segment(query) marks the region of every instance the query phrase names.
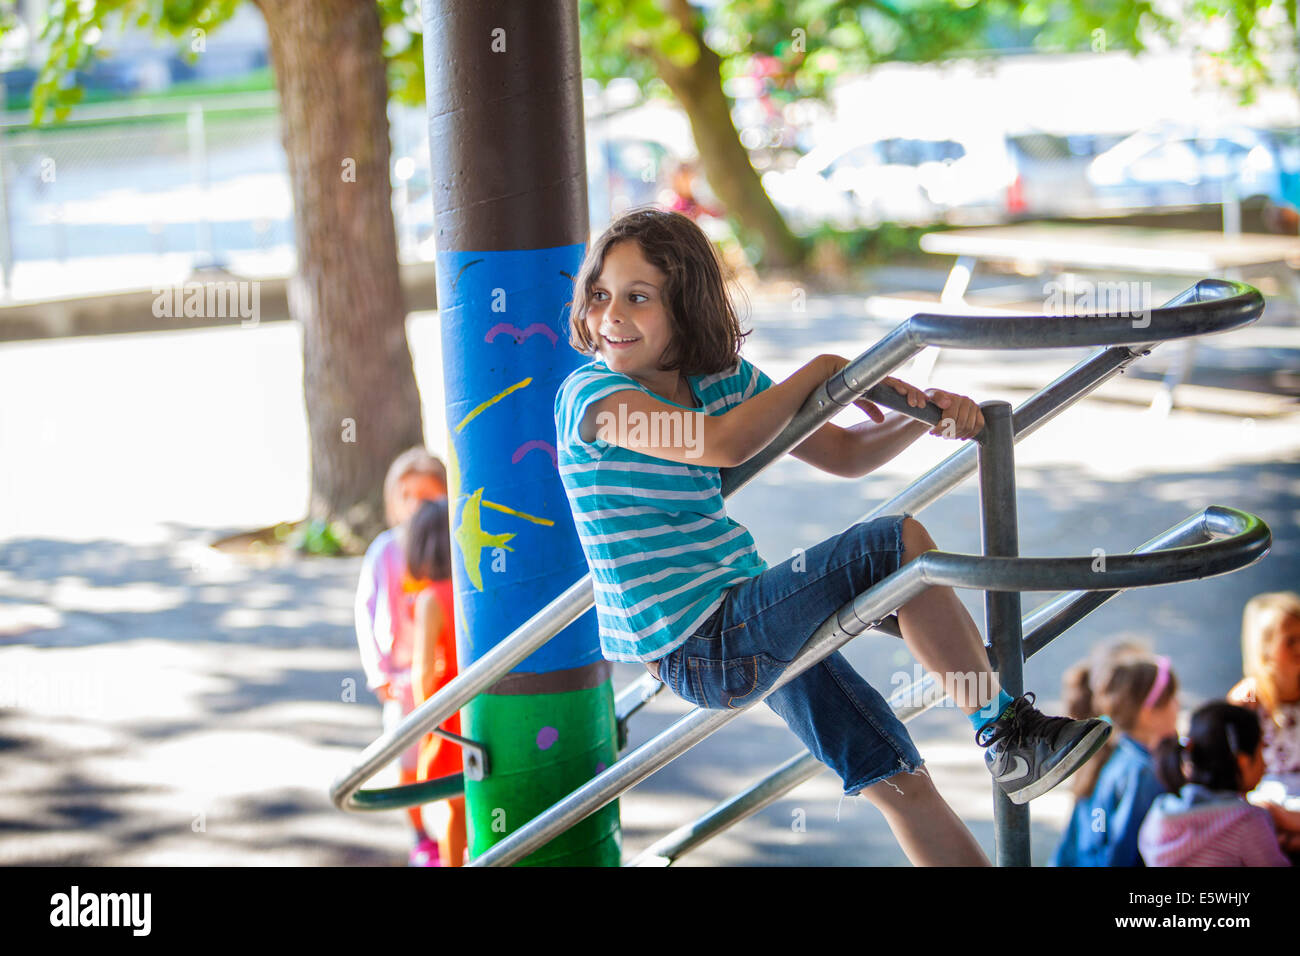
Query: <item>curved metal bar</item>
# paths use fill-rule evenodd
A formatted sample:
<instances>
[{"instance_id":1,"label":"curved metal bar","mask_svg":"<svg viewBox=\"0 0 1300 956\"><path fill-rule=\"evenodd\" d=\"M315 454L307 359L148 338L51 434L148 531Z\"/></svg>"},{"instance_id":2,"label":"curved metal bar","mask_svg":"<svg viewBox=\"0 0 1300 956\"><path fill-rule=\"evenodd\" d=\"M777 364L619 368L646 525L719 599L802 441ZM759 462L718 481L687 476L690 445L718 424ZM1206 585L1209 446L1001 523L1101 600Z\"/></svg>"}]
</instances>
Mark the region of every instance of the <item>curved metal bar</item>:
<instances>
[{"instance_id":1,"label":"curved metal bar","mask_svg":"<svg viewBox=\"0 0 1300 956\"><path fill-rule=\"evenodd\" d=\"M475 697L487 690L518 664L588 610L595 603L591 575L587 574L528 620L505 640L467 668L404 718L397 727L377 739L362 752L356 764L331 784L330 797L335 806L344 811L382 810L425 802L411 784L379 791L361 791L362 785L434 727L439 726ZM374 794L411 793L409 803L376 805Z\"/></svg>"},{"instance_id":2,"label":"curved metal bar","mask_svg":"<svg viewBox=\"0 0 1300 956\"><path fill-rule=\"evenodd\" d=\"M720 470L723 497L733 494L774 461L784 455L893 371L922 349L910 341L906 322L884 336L842 370L815 389L783 431L761 451L737 467Z\"/></svg>"},{"instance_id":3,"label":"curved metal bar","mask_svg":"<svg viewBox=\"0 0 1300 956\"><path fill-rule=\"evenodd\" d=\"M745 791L724 801L697 819L682 826L658 840L625 866L668 866L703 843L775 802L800 784L828 768L806 749ZM1027 660L1087 615L1122 592L1118 590L1066 592L1023 616L1021 626L1024 633L1024 656ZM1192 515L1134 549L1132 553L1144 553L1178 545L1202 543L1214 537L1232 533L1216 515L1203 511ZM946 697L933 672L927 672L922 679L893 693L888 701L900 720L905 724ZM896 626L888 629L883 623L874 630L900 639ZM901 707L899 701L922 701Z\"/></svg>"},{"instance_id":4,"label":"curved metal bar","mask_svg":"<svg viewBox=\"0 0 1300 956\"><path fill-rule=\"evenodd\" d=\"M1183 304L1136 310L1116 315L1011 316L1001 317L960 316L924 313L914 315L904 323L911 343L958 349L1031 349L1151 343L1229 331L1254 321L1264 311L1264 298L1257 290L1241 282L1205 278L1195 285L1195 300Z\"/></svg>"},{"instance_id":5,"label":"curved metal bar","mask_svg":"<svg viewBox=\"0 0 1300 956\"><path fill-rule=\"evenodd\" d=\"M1081 619L1121 592L1117 590L1077 591L1066 592L1037 607L1024 617L1022 624L1024 635L1024 655L1027 660ZM1212 537L1220 536L1217 530L1212 529L1206 519L1206 512L1202 511L1192 515L1134 549L1132 553L1147 553L1189 543L1200 543Z\"/></svg>"},{"instance_id":6,"label":"curved metal bar","mask_svg":"<svg viewBox=\"0 0 1300 956\"><path fill-rule=\"evenodd\" d=\"M971 556L931 551L908 563L843 606L820 625L781 677L758 699L738 710L707 710L697 707L663 732L629 754L471 861L469 866L500 866L515 863L622 794L758 703L772 693L922 592L930 583L924 565L927 559L957 560L940 566L951 572L975 572ZM1207 562L1207 572L1148 583L1161 584L1235 570L1224 564L1230 558L1242 567L1261 556L1258 538L1262 531L1266 551L1268 528L1259 518L1244 512L1213 506L1206 509L1206 527L1212 534L1230 533L1228 540L1152 553L1151 557L1215 548L1223 543L1232 546L1229 555ZM974 559L978 561L1092 561L1088 559ZM1109 581L1104 590L1114 590L1114 583ZM1104 589L1100 586L1080 590Z\"/></svg>"},{"instance_id":7,"label":"curved metal bar","mask_svg":"<svg viewBox=\"0 0 1300 956\"><path fill-rule=\"evenodd\" d=\"M392 808L373 806L376 800L363 794L395 793L406 788L362 792L363 784L431 728L439 725L588 610L594 602L591 577L588 573L404 719L395 729L375 740L330 788L331 801L342 811ZM977 320L969 317L920 315L900 325L810 395L790 424L764 451L737 468L722 470L722 494L727 498L758 473L796 445L929 342L917 343L927 328L939 334L952 334L955 322L984 337L984 343L969 348L1054 347L1036 340L1030 346L1013 344L1027 318ZM1263 298L1251 286L1206 278L1151 313L1162 320L1137 330L1145 334L1121 340L1153 344L1178 315L1196 322L1199 331L1166 335L1171 338L1226 330L1254 320L1263 309ZM1140 349L1112 348L1096 355L1023 404L1015 414L1017 440L1034 429L1113 375L1140 354ZM968 445L886 505L906 503L906 512L913 513L957 484L974 467L975 445ZM933 404L905 412L928 421L940 411ZM1077 379L1082 383L1075 394L1064 394ZM1012 323L985 328L981 322ZM1088 344L1071 338L1065 345ZM420 801L412 790L411 805ZM1094 317L1071 317L1076 322ZM1107 317L1112 329L1116 318ZM1007 344L999 345L1002 332Z\"/></svg>"},{"instance_id":8,"label":"curved metal bar","mask_svg":"<svg viewBox=\"0 0 1300 956\"><path fill-rule=\"evenodd\" d=\"M1271 544L1271 531L1259 517L1233 509L1210 505L1206 510L1206 524L1218 533L1229 532L1226 537L1203 544L1157 550L1148 553L1061 558L988 557L931 551L918 557L927 584L995 591L1104 591L1182 582L1230 573L1263 558Z\"/></svg>"},{"instance_id":9,"label":"curved metal bar","mask_svg":"<svg viewBox=\"0 0 1300 956\"><path fill-rule=\"evenodd\" d=\"M1013 416L1015 437L1017 442L1042 427L1070 406L1096 389L1150 351L1158 342L1131 346L1113 346L1101 349L1084 359L1017 407ZM883 502L860 521L886 514L915 514L950 490L976 470L978 448L976 444L967 443L889 501ZM1165 303L1165 308L1176 307L1199 300L1198 287L1193 285Z\"/></svg>"},{"instance_id":10,"label":"curved metal bar","mask_svg":"<svg viewBox=\"0 0 1300 956\"><path fill-rule=\"evenodd\" d=\"M427 781L395 787L359 791L355 797L359 809L374 811L400 809L420 803L434 802L464 795L464 774L454 774Z\"/></svg>"},{"instance_id":11,"label":"curved metal bar","mask_svg":"<svg viewBox=\"0 0 1300 956\"><path fill-rule=\"evenodd\" d=\"M512 864L550 841L554 837L596 811L757 704L757 700L740 710L708 710L696 707L663 732L630 753L469 862L472 867L502 866ZM847 604L822 622L799 654L763 697L799 675L866 629L849 613ZM882 618L927 589L916 562L911 562L858 596ZM840 624L841 618L850 622L847 628Z\"/></svg>"},{"instance_id":12,"label":"curved metal bar","mask_svg":"<svg viewBox=\"0 0 1300 956\"><path fill-rule=\"evenodd\" d=\"M1094 356L1098 377L1092 388L1160 341L1229 330L1252 322L1261 315L1265 304L1259 292L1246 284L1227 280L1203 279L1157 308L1139 314L1139 322L1131 316L1010 316L998 318L919 314L901 323L817 389L809 397L786 428L765 449L738 467L722 470L723 495L727 497L882 380L887 375L928 345L974 349L1007 349L1110 346L1105 358ZM925 409L901 410L934 424L942 417L939 409L931 402ZM1017 435L1029 424L1018 408L1015 418ZM974 468L974 445L965 447Z\"/></svg>"},{"instance_id":13,"label":"curved metal bar","mask_svg":"<svg viewBox=\"0 0 1300 956\"><path fill-rule=\"evenodd\" d=\"M864 397L878 405L886 407L933 426L941 424L943 412L934 402L928 401L925 406L919 408L908 405L906 398L891 387L880 383L867 390Z\"/></svg>"}]
</instances>

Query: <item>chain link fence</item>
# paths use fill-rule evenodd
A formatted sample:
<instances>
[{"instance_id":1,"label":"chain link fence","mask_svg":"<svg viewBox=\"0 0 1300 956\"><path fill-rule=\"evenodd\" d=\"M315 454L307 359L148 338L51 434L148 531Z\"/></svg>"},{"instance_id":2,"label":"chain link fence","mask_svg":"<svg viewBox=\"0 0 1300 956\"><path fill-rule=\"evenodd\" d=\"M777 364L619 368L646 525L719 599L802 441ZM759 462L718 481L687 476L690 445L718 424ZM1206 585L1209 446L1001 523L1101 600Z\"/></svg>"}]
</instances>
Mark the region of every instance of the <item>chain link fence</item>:
<instances>
[{"instance_id":1,"label":"chain link fence","mask_svg":"<svg viewBox=\"0 0 1300 956\"><path fill-rule=\"evenodd\" d=\"M141 107L126 103L82 107L67 124L31 128L27 114L0 115L0 298L15 301L100 293L183 281L198 268L217 267L250 277L287 276L295 267L292 197L274 93L227 95L218 100ZM591 116L587 131L590 218L594 229L602 228L622 207L663 198L678 157L656 142L606 135L600 116ZM395 223L402 262L433 261L434 222L425 109L392 104L389 110Z\"/></svg>"}]
</instances>

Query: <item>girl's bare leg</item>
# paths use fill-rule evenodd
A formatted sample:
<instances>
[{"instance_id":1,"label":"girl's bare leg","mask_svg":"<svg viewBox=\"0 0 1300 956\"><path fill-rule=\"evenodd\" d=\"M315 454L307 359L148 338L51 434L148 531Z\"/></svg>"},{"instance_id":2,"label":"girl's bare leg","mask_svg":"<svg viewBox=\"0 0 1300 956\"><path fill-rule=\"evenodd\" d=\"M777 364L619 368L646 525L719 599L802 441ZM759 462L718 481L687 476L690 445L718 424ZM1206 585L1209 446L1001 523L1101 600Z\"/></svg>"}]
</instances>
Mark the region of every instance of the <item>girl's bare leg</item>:
<instances>
[{"instance_id":1,"label":"girl's bare leg","mask_svg":"<svg viewBox=\"0 0 1300 956\"><path fill-rule=\"evenodd\" d=\"M989 866L990 862L973 836L960 819L939 794L926 770L922 768L914 773L900 773L870 786L861 791L882 813L899 844L914 866Z\"/></svg>"},{"instance_id":2,"label":"girl's bare leg","mask_svg":"<svg viewBox=\"0 0 1300 956\"><path fill-rule=\"evenodd\" d=\"M945 691L966 714L971 714L997 698L1000 688L989 666L987 653L976 625L951 588L932 586L899 609L898 617L903 638L909 650L926 669L941 677ZM903 524L904 564L936 546L924 527L912 518L906 518Z\"/></svg>"},{"instance_id":3,"label":"girl's bare leg","mask_svg":"<svg viewBox=\"0 0 1300 956\"><path fill-rule=\"evenodd\" d=\"M417 835L425 834L420 805L408 807L407 813L412 826ZM401 768L399 774L399 784L404 785L418 783L416 771Z\"/></svg>"},{"instance_id":4,"label":"girl's bare leg","mask_svg":"<svg viewBox=\"0 0 1300 956\"><path fill-rule=\"evenodd\" d=\"M998 697L999 686L989 666L986 650L976 625L951 588L931 587L898 610L900 628L909 650L925 668L942 679L944 690L965 713L970 714ZM925 768L913 773L900 773L863 789L862 794L880 809L905 855L916 866L990 866L989 860L969 830L936 789ZM925 528L910 517L903 522L903 564L936 547Z\"/></svg>"},{"instance_id":5,"label":"girl's bare leg","mask_svg":"<svg viewBox=\"0 0 1300 956\"><path fill-rule=\"evenodd\" d=\"M467 843L465 801L463 796L447 800L450 812L445 834L440 844L440 851L445 866L454 867L462 866Z\"/></svg>"}]
</instances>

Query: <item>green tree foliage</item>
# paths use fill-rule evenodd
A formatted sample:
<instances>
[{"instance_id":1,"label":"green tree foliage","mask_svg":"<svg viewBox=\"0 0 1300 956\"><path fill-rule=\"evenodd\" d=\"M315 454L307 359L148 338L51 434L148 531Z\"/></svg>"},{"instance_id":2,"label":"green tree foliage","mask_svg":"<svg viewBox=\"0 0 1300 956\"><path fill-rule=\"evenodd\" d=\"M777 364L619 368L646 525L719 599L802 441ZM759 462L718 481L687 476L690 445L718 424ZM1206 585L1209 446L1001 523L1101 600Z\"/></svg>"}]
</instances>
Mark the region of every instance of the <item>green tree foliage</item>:
<instances>
[{"instance_id":1,"label":"green tree foliage","mask_svg":"<svg viewBox=\"0 0 1300 956\"><path fill-rule=\"evenodd\" d=\"M1139 53L1152 42L1188 42L1233 67L1224 77L1248 97L1263 85L1298 81L1269 74L1268 58L1296 58L1300 35L1297 31L1297 0L1185 0L1180 12L1170 5L1124 0L814 0L729 0L710 7L706 43L724 59L723 78L744 74L753 55L771 55L783 64L787 93L819 98L838 75L861 71L883 62L930 62L954 56L988 56L997 52L990 44L1000 42L1045 53L1124 50ZM647 93L664 93L649 54L655 50L681 66L696 55L694 41L680 29L673 0L579 0L585 75L604 82L619 76L636 79ZM1200 39L1220 23L1229 41L1221 50Z\"/></svg>"},{"instance_id":2,"label":"green tree foliage","mask_svg":"<svg viewBox=\"0 0 1300 956\"><path fill-rule=\"evenodd\" d=\"M789 68L790 78L803 95L819 96L839 74L862 71L885 61L928 62L956 55L988 55L988 36L1011 36L1042 50L1088 49L1096 44L1095 30L1105 29L1107 48L1141 49L1141 32L1169 31L1171 22L1154 11L1152 4L1107 0L1071 0L1051 3L1002 0L902 0L892 3L855 0L728 0L710 9L706 42L727 64L724 75L735 75L755 54L774 56ZM693 40L682 31L671 0L579 0L585 75L602 81L628 76L653 89L656 76L649 53L658 52L682 66L698 55Z\"/></svg>"},{"instance_id":3,"label":"green tree foliage","mask_svg":"<svg viewBox=\"0 0 1300 956\"><path fill-rule=\"evenodd\" d=\"M132 25L178 45L177 49L192 62L198 58L202 39L230 19L245 0L95 0L89 4L73 0L51 0L40 36L50 47L33 92L33 121L40 123L49 109L56 120L63 119L82 98L84 91L74 83L75 71L84 69L98 54L104 37L117 27ZM419 0L377 0L384 29L384 55L387 62L390 93L397 101L413 104L424 101L424 81Z\"/></svg>"},{"instance_id":4,"label":"green tree foliage","mask_svg":"<svg viewBox=\"0 0 1300 956\"><path fill-rule=\"evenodd\" d=\"M409 105L424 103L425 95L421 13L419 0L379 0L381 22L384 26L384 55L388 65L388 77L390 96L400 102Z\"/></svg>"},{"instance_id":5,"label":"green tree foliage","mask_svg":"<svg viewBox=\"0 0 1300 956\"><path fill-rule=\"evenodd\" d=\"M1252 101L1260 89L1276 84L1300 87L1300 26L1297 19L1297 0L1190 0L1188 22L1198 27L1220 24L1227 32L1226 43L1220 44L1215 37L1196 41L1197 46L1219 59L1225 66L1221 81L1238 90L1244 101ZM1290 68L1285 76L1277 76L1275 64L1290 59Z\"/></svg>"},{"instance_id":6,"label":"green tree foliage","mask_svg":"<svg viewBox=\"0 0 1300 956\"><path fill-rule=\"evenodd\" d=\"M242 0L95 0L91 4L72 0L50 0L41 37L50 47L33 92L33 114L35 122L41 122L47 109L52 109L56 119L63 119L85 92L73 82L76 70L84 68L97 54L100 43L105 33L121 26L132 25L178 41L193 60L206 34L231 18Z\"/></svg>"}]
</instances>

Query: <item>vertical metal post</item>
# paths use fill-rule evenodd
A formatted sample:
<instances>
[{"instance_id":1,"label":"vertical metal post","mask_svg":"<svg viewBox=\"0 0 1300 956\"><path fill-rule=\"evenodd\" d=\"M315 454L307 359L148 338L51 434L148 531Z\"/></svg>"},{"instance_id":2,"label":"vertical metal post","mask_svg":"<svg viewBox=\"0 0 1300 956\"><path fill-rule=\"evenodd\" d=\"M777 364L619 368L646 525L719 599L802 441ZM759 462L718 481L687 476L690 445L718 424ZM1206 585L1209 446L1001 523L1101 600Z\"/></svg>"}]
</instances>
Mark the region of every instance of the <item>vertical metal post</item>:
<instances>
[{"instance_id":1,"label":"vertical metal post","mask_svg":"<svg viewBox=\"0 0 1300 956\"><path fill-rule=\"evenodd\" d=\"M191 169L191 178L196 190L196 253L195 270L214 268L219 265L214 246L212 224L208 215L210 178L206 134L205 114L201 104L194 104L190 109L187 119L187 132Z\"/></svg>"},{"instance_id":2,"label":"vertical metal post","mask_svg":"<svg viewBox=\"0 0 1300 956\"><path fill-rule=\"evenodd\" d=\"M1011 404L996 400L981 404L986 426L979 447L979 465L983 550L985 556L1019 557L1014 463L1014 436ZM986 595L986 631L992 648L1001 687L1013 698L1023 694L1023 645L1021 623L1021 598L1019 592L988 591ZM1030 866L1029 810L1027 805L1016 805L993 783L996 863L1000 866Z\"/></svg>"},{"instance_id":3,"label":"vertical metal post","mask_svg":"<svg viewBox=\"0 0 1300 956\"><path fill-rule=\"evenodd\" d=\"M13 263L8 202L8 189L6 171L7 160L4 141L6 133L4 126L0 125L0 299L12 298L12 283ZM0 92L4 91L2 85L0 85Z\"/></svg>"},{"instance_id":4,"label":"vertical metal post","mask_svg":"<svg viewBox=\"0 0 1300 956\"><path fill-rule=\"evenodd\" d=\"M1238 182L1236 177L1240 175L1240 169L1231 167L1221 186L1222 230L1225 237L1235 238L1241 235L1241 205L1238 190Z\"/></svg>"}]
</instances>

